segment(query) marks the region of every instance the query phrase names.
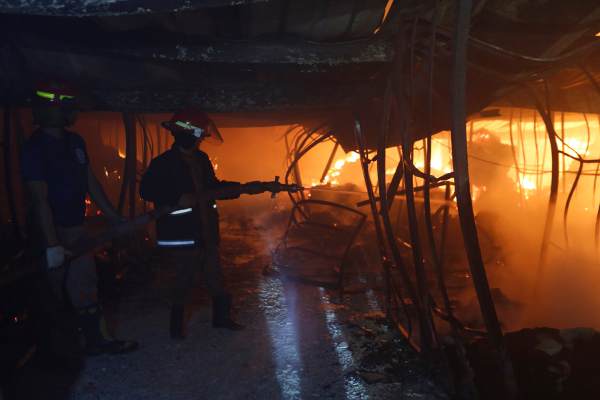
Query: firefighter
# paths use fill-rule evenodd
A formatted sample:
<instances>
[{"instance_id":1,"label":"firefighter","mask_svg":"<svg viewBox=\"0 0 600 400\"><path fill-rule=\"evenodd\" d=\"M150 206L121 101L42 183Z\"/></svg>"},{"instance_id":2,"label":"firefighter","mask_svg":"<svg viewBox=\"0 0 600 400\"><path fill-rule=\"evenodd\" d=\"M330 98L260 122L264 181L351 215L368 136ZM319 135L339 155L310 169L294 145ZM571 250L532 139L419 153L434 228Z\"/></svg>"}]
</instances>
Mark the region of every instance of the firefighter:
<instances>
[{"instance_id":1,"label":"firefighter","mask_svg":"<svg viewBox=\"0 0 600 400\"><path fill-rule=\"evenodd\" d=\"M175 211L157 220L157 245L165 250L167 256L177 265L177 276L173 291L170 319L170 333L172 338L181 339L185 338L184 327L184 306L188 299L193 285L193 279L197 270L202 269L212 301L212 324L214 328L223 328L233 330L242 330L243 326L234 321L230 316L231 296L225 288L219 254L219 217L215 200L236 199L242 194L258 194L266 191L297 190L274 182L252 182L243 184L218 180L210 160L206 153L198 149L199 143L208 138L223 141L220 133L207 114L199 110L187 110L174 114L170 121L164 122L163 126L174 136L174 143L171 149L154 159L143 177L140 188L141 198L154 203L156 207L176 207Z\"/></svg>"},{"instance_id":2,"label":"firefighter","mask_svg":"<svg viewBox=\"0 0 600 400\"><path fill-rule=\"evenodd\" d=\"M98 298L96 266L92 253L65 262L69 255L68 247L85 238L84 220L85 214L85 199L88 194L111 223L116 224L123 221L111 204L91 169L84 140L81 136L66 129L75 122L77 114L75 90L64 83L53 82L36 86L32 108L34 124L39 128L32 134L23 147L21 166L22 178L30 199L29 216L29 237L32 249L42 249L45 255L48 279L56 295L76 311L78 323L85 340L85 350L89 355L125 353L137 349L137 342L117 340L109 334Z\"/></svg>"}]
</instances>

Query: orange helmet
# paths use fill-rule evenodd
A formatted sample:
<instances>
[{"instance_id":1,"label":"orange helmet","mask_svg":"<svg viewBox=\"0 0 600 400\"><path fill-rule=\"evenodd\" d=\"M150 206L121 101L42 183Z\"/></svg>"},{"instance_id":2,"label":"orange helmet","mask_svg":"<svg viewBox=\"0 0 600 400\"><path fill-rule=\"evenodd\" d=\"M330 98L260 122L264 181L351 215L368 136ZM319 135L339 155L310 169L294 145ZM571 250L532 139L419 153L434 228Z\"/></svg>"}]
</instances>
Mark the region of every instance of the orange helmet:
<instances>
[{"instance_id":1,"label":"orange helmet","mask_svg":"<svg viewBox=\"0 0 600 400\"><path fill-rule=\"evenodd\" d=\"M174 114L169 121L163 122L162 125L173 133L186 132L194 136L199 139L203 139L210 138L222 144L223 139L219 131L214 123L204 111L192 109L188 109Z\"/></svg>"}]
</instances>

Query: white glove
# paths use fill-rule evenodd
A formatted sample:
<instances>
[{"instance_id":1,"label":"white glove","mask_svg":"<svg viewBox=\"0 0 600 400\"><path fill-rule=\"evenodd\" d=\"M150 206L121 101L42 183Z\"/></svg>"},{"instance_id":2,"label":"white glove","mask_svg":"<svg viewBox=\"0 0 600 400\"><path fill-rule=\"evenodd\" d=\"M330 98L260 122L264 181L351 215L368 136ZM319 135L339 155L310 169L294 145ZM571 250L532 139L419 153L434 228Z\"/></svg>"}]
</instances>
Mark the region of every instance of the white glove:
<instances>
[{"instance_id":1,"label":"white glove","mask_svg":"<svg viewBox=\"0 0 600 400\"><path fill-rule=\"evenodd\" d=\"M65 248L59 245L58 246L48 247L46 250L46 257L48 269L52 269L57 268L64 264L65 260Z\"/></svg>"}]
</instances>

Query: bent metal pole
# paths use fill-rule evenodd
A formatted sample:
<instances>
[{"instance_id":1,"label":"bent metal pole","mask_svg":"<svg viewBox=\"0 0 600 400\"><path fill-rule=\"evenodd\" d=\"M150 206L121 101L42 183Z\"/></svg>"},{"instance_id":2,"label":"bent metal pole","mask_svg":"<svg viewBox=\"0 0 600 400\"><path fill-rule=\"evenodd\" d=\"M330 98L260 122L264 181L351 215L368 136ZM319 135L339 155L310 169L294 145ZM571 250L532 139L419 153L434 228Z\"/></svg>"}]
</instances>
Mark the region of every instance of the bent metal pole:
<instances>
[{"instance_id":1,"label":"bent metal pole","mask_svg":"<svg viewBox=\"0 0 600 400\"><path fill-rule=\"evenodd\" d=\"M490 342L498 353L499 366L504 376L505 399L516 399L517 391L512 365L508 356L503 336L491 295L479 244L475 222L469 183L466 133L466 88L467 46L470 26L471 0L458 0L456 4L456 20L452 69L451 133L453 166L455 174L455 184L457 196L457 203L461 228L463 238L475 289Z\"/></svg>"}]
</instances>

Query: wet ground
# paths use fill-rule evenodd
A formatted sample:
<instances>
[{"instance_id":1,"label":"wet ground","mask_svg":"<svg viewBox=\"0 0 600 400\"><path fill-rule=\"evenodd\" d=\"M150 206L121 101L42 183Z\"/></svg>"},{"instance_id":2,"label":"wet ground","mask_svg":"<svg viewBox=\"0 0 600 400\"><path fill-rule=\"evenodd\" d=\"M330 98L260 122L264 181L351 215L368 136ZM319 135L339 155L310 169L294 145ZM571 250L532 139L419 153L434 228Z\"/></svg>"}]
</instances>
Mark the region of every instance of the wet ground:
<instances>
[{"instance_id":1,"label":"wet ground","mask_svg":"<svg viewBox=\"0 0 600 400\"><path fill-rule=\"evenodd\" d=\"M140 341L142 347L131 355L90 357L71 393L70 399L176 400L203 399L443 399L447 398L434 375L395 332L387 328L381 314L377 293L369 289L340 299L337 292L288 280L281 274L270 268L269 239L263 230L250 224L225 223L222 246L225 272L234 295L237 319L248 327L240 333L213 329L210 324L210 304L200 279L194 294L189 321L188 338L183 341L171 341L168 332L168 311L167 295L172 274L168 266L156 259L151 282L142 289L135 290L123 298L115 315L117 336L124 338L134 338Z\"/></svg>"}]
</instances>

